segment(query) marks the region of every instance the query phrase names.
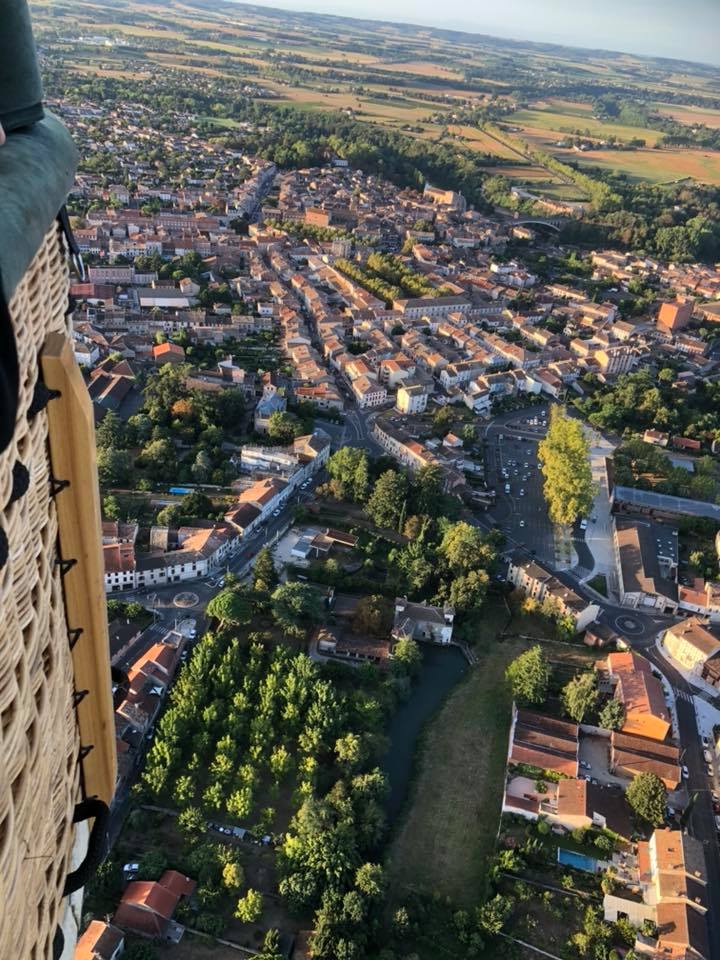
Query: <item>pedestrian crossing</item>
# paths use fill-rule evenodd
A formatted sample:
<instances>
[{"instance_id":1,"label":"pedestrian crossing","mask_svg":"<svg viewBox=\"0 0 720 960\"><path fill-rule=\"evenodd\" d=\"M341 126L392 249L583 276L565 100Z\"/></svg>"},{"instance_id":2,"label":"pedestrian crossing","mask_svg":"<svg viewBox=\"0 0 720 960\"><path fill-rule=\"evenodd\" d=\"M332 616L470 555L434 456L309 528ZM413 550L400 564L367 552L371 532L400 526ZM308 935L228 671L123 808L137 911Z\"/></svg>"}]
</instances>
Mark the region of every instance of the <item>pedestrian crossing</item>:
<instances>
[{"instance_id":1,"label":"pedestrian crossing","mask_svg":"<svg viewBox=\"0 0 720 960\"><path fill-rule=\"evenodd\" d=\"M693 695L688 692L675 689L675 695L677 699L682 699L690 703L694 702L693 701Z\"/></svg>"}]
</instances>

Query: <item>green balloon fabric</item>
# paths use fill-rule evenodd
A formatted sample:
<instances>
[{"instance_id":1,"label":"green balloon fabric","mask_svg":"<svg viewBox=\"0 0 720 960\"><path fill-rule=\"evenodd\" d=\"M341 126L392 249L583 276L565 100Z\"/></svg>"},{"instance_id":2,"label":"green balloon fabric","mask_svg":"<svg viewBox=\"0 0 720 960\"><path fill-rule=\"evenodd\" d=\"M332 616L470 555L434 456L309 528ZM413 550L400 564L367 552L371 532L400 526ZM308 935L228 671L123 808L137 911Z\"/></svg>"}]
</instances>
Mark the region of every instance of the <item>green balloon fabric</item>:
<instances>
[{"instance_id":1,"label":"green balloon fabric","mask_svg":"<svg viewBox=\"0 0 720 960\"><path fill-rule=\"evenodd\" d=\"M7 134L42 120L44 113L42 103L43 93L29 11L26 0L0 0L0 123Z\"/></svg>"}]
</instances>

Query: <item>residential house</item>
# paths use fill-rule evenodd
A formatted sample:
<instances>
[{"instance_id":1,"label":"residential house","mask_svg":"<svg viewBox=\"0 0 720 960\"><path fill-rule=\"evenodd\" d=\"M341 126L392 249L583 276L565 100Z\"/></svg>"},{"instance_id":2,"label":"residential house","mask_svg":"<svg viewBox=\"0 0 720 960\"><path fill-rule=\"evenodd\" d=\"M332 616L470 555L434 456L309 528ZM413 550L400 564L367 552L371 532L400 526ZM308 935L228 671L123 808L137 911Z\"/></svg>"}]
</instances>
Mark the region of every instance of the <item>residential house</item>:
<instances>
[{"instance_id":1,"label":"residential house","mask_svg":"<svg viewBox=\"0 0 720 960\"><path fill-rule=\"evenodd\" d=\"M574 778L578 777L579 727L575 724L539 713L514 706L509 742L508 763L513 764L520 764L544 771L551 771L566 777Z\"/></svg>"},{"instance_id":2,"label":"residential house","mask_svg":"<svg viewBox=\"0 0 720 960\"><path fill-rule=\"evenodd\" d=\"M580 632L596 620L599 613L599 605L586 600L571 587L560 580L557 575L536 560L528 560L521 552L511 556L508 567L507 580L512 583L525 595L542 604L549 600L562 618L568 616L572 619L576 632Z\"/></svg>"},{"instance_id":3,"label":"residential house","mask_svg":"<svg viewBox=\"0 0 720 960\"><path fill-rule=\"evenodd\" d=\"M678 747L669 743L664 743L648 738L617 731L612 731L611 736L610 770L618 776L631 779L641 773L652 772L661 779L669 791L675 790L681 782Z\"/></svg>"},{"instance_id":4,"label":"residential house","mask_svg":"<svg viewBox=\"0 0 720 960\"><path fill-rule=\"evenodd\" d=\"M418 414L424 412L427 407L428 395L428 391L425 385L418 383L406 383L398 388L396 396L396 407L398 411L404 414Z\"/></svg>"},{"instance_id":5,"label":"residential house","mask_svg":"<svg viewBox=\"0 0 720 960\"><path fill-rule=\"evenodd\" d=\"M443 607L422 603L413 603L404 598L395 598L394 623L392 633L393 639L407 638L444 644L450 643L452 639L455 610L447 605Z\"/></svg>"},{"instance_id":6,"label":"residential house","mask_svg":"<svg viewBox=\"0 0 720 960\"><path fill-rule=\"evenodd\" d=\"M614 697L622 703L624 708L624 721L621 729L622 733L640 736L663 742L672 730L671 716L665 702L661 681L653 675L650 663L643 657L633 652L616 652L609 654L605 660L596 662L596 668L599 672L600 689L613 690Z\"/></svg>"},{"instance_id":7,"label":"residential house","mask_svg":"<svg viewBox=\"0 0 720 960\"><path fill-rule=\"evenodd\" d=\"M648 841L638 841L636 855L625 854L619 875L624 886L604 896L604 918L612 923L621 916L627 917L634 926L640 928L646 920L656 925L653 935L638 932L633 951L638 958L680 960L711 960L706 917L711 898L707 886L707 870L702 843L685 831L657 828Z\"/></svg>"},{"instance_id":8,"label":"residential house","mask_svg":"<svg viewBox=\"0 0 720 960\"><path fill-rule=\"evenodd\" d=\"M134 934L153 939L164 939L179 942L185 929L172 919L175 910L181 899L190 898L195 890L196 882L174 870L166 870L157 882L149 881L132 881L126 888L113 918L114 924Z\"/></svg>"},{"instance_id":9,"label":"residential house","mask_svg":"<svg viewBox=\"0 0 720 960\"><path fill-rule=\"evenodd\" d=\"M119 928L110 923L99 920L92 920L77 942L74 954L74 960L118 960L124 948L124 934Z\"/></svg>"},{"instance_id":10,"label":"residential house","mask_svg":"<svg viewBox=\"0 0 720 960\"><path fill-rule=\"evenodd\" d=\"M668 525L646 520L639 520L617 517L614 526L614 547L621 603L632 607L647 606L658 609L662 613L673 612L677 609L678 601L677 573L678 569L678 548L677 529Z\"/></svg>"},{"instance_id":11,"label":"residential house","mask_svg":"<svg viewBox=\"0 0 720 960\"><path fill-rule=\"evenodd\" d=\"M720 630L709 625L695 615L667 629L663 637L663 647L684 670L704 680L708 671L712 677L717 671L717 663L711 663L720 658Z\"/></svg>"},{"instance_id":12,"label":"residential house","mask_svg":"<svg viewBox=\"0 0 720 960\"><path fill-rule=\"evenodd\" d=\"M279 392L272 392L264 395L258 402L254 412L254 428L257 433L267 433L269 428L270 418L275 413L282 413L286 411L287 407L287 401L284 395Z\"/></svg>"}]
</instances>

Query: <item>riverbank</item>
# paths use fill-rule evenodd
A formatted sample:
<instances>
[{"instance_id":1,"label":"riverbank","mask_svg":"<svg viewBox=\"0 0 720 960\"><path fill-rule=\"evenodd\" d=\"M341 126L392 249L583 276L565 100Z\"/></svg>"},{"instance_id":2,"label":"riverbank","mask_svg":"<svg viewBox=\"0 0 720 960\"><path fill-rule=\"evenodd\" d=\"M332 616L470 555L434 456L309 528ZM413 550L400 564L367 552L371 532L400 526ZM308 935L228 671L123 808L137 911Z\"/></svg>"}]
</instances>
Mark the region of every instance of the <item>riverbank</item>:
<instances>
[{"instance_id":1,"label":"riverbank","mask_svg":"<svg viewBox=\"0 0 720 960\"><path fill-rule=\"evenodd\" d=\"M504 677L506 666L527 644L513 640L485 645L479 654L477 666L466 670L465 675L427 726L421 739L407 811L391 846L389 857L389 875L394 892L417 890L448 897L458 905L471 905L479 901L488 858L493 854L503 786L511 703Z\"/></svg>"},{"instance_id":2,"label":"riverbank","mask_svg":"<svg viewBox=\"0 0 720 960\"><path fill-rule=\"evenodd\" d=\"M470 669L466 657L457 646L434 646L423 645L423 664L420 672L414 683L410 699L395 712L387 732L390 745L381 765L389 783L390 789L385 806L390 825L394 824L401 812L406 800L412 777L416 754L423 728L436 713L448 695Z\"/></svg>"}]
</instances>

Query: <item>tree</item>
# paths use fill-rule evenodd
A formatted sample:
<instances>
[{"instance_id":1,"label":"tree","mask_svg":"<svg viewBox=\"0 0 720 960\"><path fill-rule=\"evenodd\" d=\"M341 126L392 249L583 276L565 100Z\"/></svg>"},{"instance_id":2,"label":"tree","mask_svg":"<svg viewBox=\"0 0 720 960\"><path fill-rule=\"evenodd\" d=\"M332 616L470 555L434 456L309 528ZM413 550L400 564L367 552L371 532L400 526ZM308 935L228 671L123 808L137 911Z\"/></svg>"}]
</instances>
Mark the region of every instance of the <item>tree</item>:
<instances>
[{"instance_id":1,"label":"tree","mask_svg":"<svg viewBox=\"0 0 720 960\"><path fill-rule=\"evenodd\" d=\"M244 872L242 867L238 862L231 861L224 865L222 873L222 879L224 887L231 891L237 891L244 885Z\"/></svg>"},{"instance_id":2,"label":"tree","mask_svg":"<svg viewBox=\"0 0 720 960\"><path fill-rule=\"evenodd\" d=\"M244 897L238 900L234 914L237 919L245 923L253 923L257 921L262 914L263 904L263 896L259 891L249 888Z\"/></svg>"},{"instance_id":3,"label":"tree","mask_svg":"<svg viewBox=\"0 0 720 960\"><path fill-rule=\"evenodd\" d=\"M207 605L206 612L208 616L219 621L223 626L230 625L238 626L250 623L253 615L253 608L252 601L249 595L241 589L231 588L225 588L211 599Z\"/></svg>"},{"instance_id":4,"label":"tree","mask_svg":"<svg viewBox=\"0 0 720 960\"><path fill-rule=\"evenodd\" d=\"M183 832L189 835L200 835L204 834L207 828L206 819L199 807L192 806L188 806L179 813L178 818L178 825Z\"/></svg>"},{"instance_id":5,"label":"tree","mask_svg":"<svg viewBox=\"0 0 720 960\"><path fill-rule=\"evenodd\" d=\"M168 862L168 857L164 850L149 847L138 861L139 866L138 873L145 880L155 880L159 878L163 871L167 868Z\"/></svg>"},{"instance_id":6,"label":"tree","mask_svg":"<svg viewBox=\"0 0 720 960\"><path fill-rule=\"evenodd\" d=\"M446 561L451 571L456 574L465 574L472 570L487 567L494 559L495 551L487 542L478 528L463 521L449 525L440 544L439 551Z\"/></svg>"},{"instance_id":7,"label":"tree","mask_svg":"<svg viewBox=\"0 0 720 960\"><path fill-rule=\"evenodd\" d=\"M275 411L269 416L268 423L267 432L269 439L278 444L289 444L297 437L301 435L303 429L301 421L292 413L285 411Z\"/></svg>"},{"instance_id":8,"label":"tree","mask_svg":"<svg viewBox=\"0 0 720 960\"><path fill-rule=\"evenodd\" d=\"M173 528L177 527L181 524L183 515L183 510L180 504L169 504L158 511L156 521L158 525Z\"/></svg>"},{"instance_id":9,"label":"tree","mask_svg":"<svg viewBox=\"0 0 720 960\"><path fill-rule=\"evenodd\" d=\"M390 469L381 474L375 484L372 494L367 503L367 511L375 524L380 527L396 528L404 511L407 495L407 481L405 476L397 471Z\"/></svg>"},{"instance_id":10,"label":"tree","mask_svg":"<svg viewBox=\"0 0 720 960\"><path fill-rule=\"evenodd\" d=\"M131 459L129 453L125 450L116 449L111 447L99 449L97 455L97 464L99 483L104 487L114 487L123 486L129 483L133 472Z\"/></svg>"},{"instance_id":11,"label":"tree","mask_svg":"<svg viewBox=\"0 0 720 960\"><path fill-rule=\"evenodd\" d=\"M143 447L139 458L139 462L154 480L171 480L177 469L177 457L174 445L169 439L153 439Z\"/></svg>"},{"instance_id":12,"label":"tree","mask_svg":"<svg viewBox=\"0 0 720 960\"><path fill-rule=\"evenodd\" d=\"M386 886L384 871L382 865L370 863L365 863L356 871L355 880L356 887L369 898L376 899L380 898L384 893Z\"/></svg>"},{"instance_id":13,"label":"tree","mask_svg":"<svg viewBox=\"0 0 720 960\"><path fill-rule=\"evenodd\" d=\"M436 516L439 501L443 493L443 481L441 469L436 463L421 468L414 476L412 482L412 496L415 510L419 514L429 516Z\"/></svg>"},{"instance_id":14,"label":"tree","mask_svg":"<svg viewBox=\"0 0 720 960\"><path fill-rule=\"evenodd\" d=\"M599 692L597 688L597 677L594 671L588 671L573 678L562 690L561 699L566 713L577 723L581 723L596 707L599 697Z\"/></svg>"},{"instance_id":15,"label":"tree","mask_svg":"<svg viewBox=\"0 0 720 960\"><path fill-rule=\"evenodd\" d=\"M194 482L203 483L207 481L210 475L212 468L212 463L208 454L203 448L198 452L190 469Z\"/></svg>"},{"instance_id":16,"label":"tree","mask_svg":"<svg viewBox=\"0 0 720 960\"><path fill-rule=\"evenodd\" d=\"M496 934L501 932L502 928L512 909L512 903L507 897L497 894L493 898L478 908L476 912L478 924L482 930L492 934Z\"/></svg>"},{"instance_id":17,"label":"tree","mask_svg":"<svg viewBox=\"0 0 720 960\"><path fill-rule=\"evenodd\" d=\"M622 727L625 719L625 711L622 701L613 698L608 700L599 713L599 725L605 729L618 730Z\"/></svg>"},{"instance_id":18,"label":"tree","mask_svg":"<svg viewBox=\"0 0 720 960\"><path fill-rule=\"evenodd\" d=\"M345 766L349 768L355 767L360 763L363 758L365 753L363 741L357 734L350 732L337 739L335 745L335 751L338 761Z\"/></svg>"},{"instance_id":19,"label":"tree","mask_svg":"<svg viewBox=\"0 0 720 960\"><path fill-rule=\"evenodd\" d=\"M344 447L334 453L328 460L327 469L331 479L331 487L334 495L339 499L350 499L356 502L364 502L367 498L369 484L367 454L362 448Z\"/></svg>"},{"instance_id":20,"label":"tree","mask_svg":"<svg viewBox=\"0 0 720 960\"><path fill-rule=\"evenodd\" d=\"M103 498L102 507L102 512L105 519L113 521L120 519L120 507L118 499L113 495L108 495Z\"/></svg>"},{"instance_id":21,"label":"tree","mask_svg":"<svg viewBox=\"0 0 720 960\"><path fill-rule=\"evenodd\" d=\"M595 489L592 477L589 445L580 422L567 416L560 407L552 406L549 427L545 439L539 444L538 455L544 479L544 492L551 520L558 524L571 524L581 517L586 516L591 512Z\"/></svg>"},{"instance_id":22,"label":"tree","mask_svg":"<svg viewBox=\"0 0 720 960\"><path fill-rule=\"evenodd\" d=\"M194 518L210 519L216 514L212 502L208 496L198 491L193 491L183 497L179 505L183 516Z\"/></svg>"},{"instance_id":23,"label":"tree","mask_svg":"<svg viewBox=\"0 0 720 960\"><path fill-rule=\"evenodd\" d=\"M264 546L258 553L253 566L252 575L253 588L257 591L268 593L272 592L278 586L278 577L271 550L268 546Z\"/></svg>"},{"instance_id":24,"label":"tree","mask_svg":"<svg viewBox=\"0 0 720 960\"><path fill-rule=\"evenodd\" d=\"M489 583L489 575L483 570L472 570L467 575L455 577L451 582L448 597L449 604L455 609L458 614L479 609L485 600Z\"/></svg>"},{"instance_id":25,"label":"tree","mask_svg":"<svg viewBox=\"0 0 720 960\"><path fill-rule=\"evenodd\" d=\"M96 446L103 449L108 448L118 449L126 446L125 437L125 428L123 422L118 415L111 410L108 410L96 430Z\"/></svg>"},{"instance_id":26,"label":"tree","mask_svg":"<svg viewBox=\"0 0 720 960\"><path fill-rule=\"evenodd\" d=\"M388 634L392 625L392 611L390 603L385 597L376 594L364 597L359 601L352 618L354 632L361 634L367 634L377 637L382 637Z\"/></svg>"},{"instance_id":27,"label":"tree","mask_svg":"<svg viewBox=\"0 0 720 960\"><path fill-rule=\"evenodd\" d=\"M626 799L635 812L644 820L655 826L660 826L664 821L667 803L667 791L664 784L657 775L651 772L645 772L635 776L625 792Z\"/></svg>"},{"instance_id":28,"label":"tree","mask_svg":"<svg viewBox=\"0 0 720 960\"><path fill-rule=\"evenodd\" d=\"M322 617L322 606L320 598L315 590L308 584L296 581L282 584L275 589L271 596L271 604L273 616L280 627L292 636L302 634L303 628L313 622L319 622Z\"/></svg>"},{"instance_id":29,"label":"tree","mask_svg":"<svg viewBox=\"0 0 720 960\"><path fill-rule=\"evenodd\" d=\"M550 676L550 668L540 646L536 645L520 655L508 665L505 676L511 687L514 699L521 704L532 705L539 705L546 701Z\"/></svg>"},{"instance_id":30,"label":"tree","mask_svg":"<svg viewBox=\"0 0 720 960\"><path fill-rule=\"evenodd\" d=\"M417 642L410 637L400 637L395 643L392 650L393 659L411 674L417 673L422 665L422 652Z\"/></svg>"},{"instance_id":31,"label":"tree","mask_svg":"<svg viewBox=\"0 0 720 960\"><path fill-rule=\"evenodd\" d=\"M279 933L277 929L269 929L265 935L260 953L256 955L256 960L283 960L284 955L281 949L280 944Z\"/></svg>"}]
</instances>

